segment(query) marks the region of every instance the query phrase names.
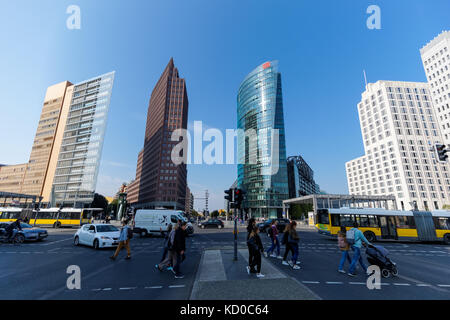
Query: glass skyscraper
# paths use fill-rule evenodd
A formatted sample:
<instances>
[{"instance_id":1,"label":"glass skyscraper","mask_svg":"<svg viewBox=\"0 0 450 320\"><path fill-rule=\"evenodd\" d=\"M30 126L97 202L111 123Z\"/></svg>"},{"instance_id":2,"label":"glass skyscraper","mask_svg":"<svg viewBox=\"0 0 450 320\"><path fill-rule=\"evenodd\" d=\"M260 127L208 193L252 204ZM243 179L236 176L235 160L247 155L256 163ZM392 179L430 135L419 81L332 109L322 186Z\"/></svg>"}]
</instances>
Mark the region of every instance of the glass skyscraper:
<instances>
[{"instance_id":1,"label":"glass skyscraper","mask_svg":"<svg viewBox=\"0 0 450 320\"><path fill-rule=\"evenodd\" d=\"M260 65L245 78L239 89L237 100L238 130L238 187L248 192L243 208L248 215L256 217L282 217L282 201L288 198L288 185L283 106L282 96L281 75L278 71L278 61L271 61Z\"/></svg>"},{"instance_id":2,"label":"glass skyscraper","mask_svg":"<svg viewBox=\"0 0 450 320\"><path fill-rule=\"evenodd\" d=\"M98 172L101 156L106 125L115 73L111 72L83 82L70 87L67 93L71 98L66 100L70 105L68 111L54 178L53 182L52 199L53 204L60 205L81 207L92 202L96 187Z\"/></svg>"}]
</instances>

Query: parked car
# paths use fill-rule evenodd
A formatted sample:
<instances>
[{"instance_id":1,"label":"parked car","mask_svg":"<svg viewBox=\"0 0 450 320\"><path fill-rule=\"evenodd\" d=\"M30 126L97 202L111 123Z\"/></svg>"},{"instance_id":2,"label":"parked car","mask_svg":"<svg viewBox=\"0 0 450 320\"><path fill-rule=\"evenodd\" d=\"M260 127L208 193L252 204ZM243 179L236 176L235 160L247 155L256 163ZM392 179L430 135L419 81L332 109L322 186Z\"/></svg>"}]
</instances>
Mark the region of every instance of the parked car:
<instances>
[{"instance_id":1,"label":"parked car","mask_svg":"<svg viewBox=\"0 0 450 320\"><path fill-rule=\"evenodd\" d=\"M74 245L84 245L91 246L97 249L116 246L119 244L120 230L116 227L112 225L108 224L87 224L82 227L75 233L74 238Z\"/></svg>"},{"instance_id":2,"label":"parked car","mask_svg":"<svg viewBox=\"0 0 450 320\"><path fill-rule=\"evenodd\" d=\"M21 225L22 231L19 233L23 234L25 242L26 241L40 241L44 239L48 236L48 234L47 230L39 228L37 228L25 223L21 223ZM9 225L11 222L0 223L0 229L5 229L7 225Z\"/></svg>"},{"instance_id":3,"label":"parked car","mask_svg":"<svg viewBox=\"0 0 450 320\"><path fill-rule=\"evenodd\" d=\"M210 219L210 220L199 222L199 227L203 229L208 228L216 228L220 229L224 228L224 224L223 221L216 219Z\"/></svg>"},{"instance_id":4,"label":"parked car","mask_svg":"<svg viewBox=\"0 0 450 320\"><path fill-rule=\"evenodd\" d=\"M290 220L288 219L281 218L278 218L274 219L268 219L267 221L257 224L257 226L260 230L261 233L268 233L268 231L271 225L273 220L277 220L278 221L277 228L280 233L283 232L286 226L286 225L290 223Z\"/></svg>"}]
</instances>

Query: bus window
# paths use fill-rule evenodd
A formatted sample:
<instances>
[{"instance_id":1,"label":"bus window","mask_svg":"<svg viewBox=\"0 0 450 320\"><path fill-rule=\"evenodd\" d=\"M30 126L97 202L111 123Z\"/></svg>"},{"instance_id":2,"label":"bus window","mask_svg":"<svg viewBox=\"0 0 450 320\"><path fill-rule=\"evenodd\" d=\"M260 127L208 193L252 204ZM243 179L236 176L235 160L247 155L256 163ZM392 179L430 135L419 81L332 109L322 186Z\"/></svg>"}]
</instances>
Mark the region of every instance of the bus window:
<instances>
[{"instance_id":1,"label":"bus window","mask_svg":"<svg viewBox=\"0 0 450 320\"><path fill-rule=\"evenodd\" d=\"M329 218L328 211L326 210L320 210L317 215L318 219L318 223L321 224L329 224Z\"/></svg>"},{"instance_id":2,"label":"bus window","mask_svg":"<svg viewBox=\"0 0 450 320\"><path fill-rule=\"evenodd\" d=\"M368 217L365 215L358 215L360 216L356 216L356 221L357 221L359 226L362 227L368 227L370 226L369 223Z\"/></svg>"},{"instance_id":3,"label":"bus window","mask_svg":"<svg viewBox=\"0 0 450 320\"><path fill-rule=\"evenodd\" d=\"M435 228L441 230L450 230L450 218L440 217L434 217L433 219L435 224Z\"/></svg>"},{"instance_id":4,"label":"bus window","mask_svg":"<svg viewBox=\"0 0 450 320\"><path fill-rule=\"evenodd\" d=\"M54 211L55 212L46 212L40 211L39 213L38 211L37 219L56 219L58 212Z\"/></svg>"},{"instance_id":5,"label":"bus window","mask_svg":"<svg viewBox=\"0 0 450 320\"><path fill-rule=\"evenodd\" d=\"M337 214L332 214L331 216L332 226L340 226L340 216Z\"/></svg>"},{"instance_id":6,"label":"bus window","mask_svg":"<svg viewBox=\"0 0 450 320\"><path fill-rule=\"evenodd\" d=\"M60 212L59 219L62 220L79 220L80 218L80 212Z\"/></svg>"},{"instance_id":7,"label":"bus window","mask_svg":"<svg viewBox=\"0 0 450 320\"><path fill-rule=\"evenodd\" d=\"M379 227L378 225L376 216L370 215L368 217L368 226L373 228L377 228Z\"/></svg>"},{"instance_id":8,"label":"bus window","mask_svg":"<svg viewBox=\"0 0 450 320\"><path fill-rule=\"evenodd\" d=\"M341 226L348 227L353 227L354 219L355 218L351 215L347 214L344 214L340 216L340 218Z\"/></svg>"}]
</instances>

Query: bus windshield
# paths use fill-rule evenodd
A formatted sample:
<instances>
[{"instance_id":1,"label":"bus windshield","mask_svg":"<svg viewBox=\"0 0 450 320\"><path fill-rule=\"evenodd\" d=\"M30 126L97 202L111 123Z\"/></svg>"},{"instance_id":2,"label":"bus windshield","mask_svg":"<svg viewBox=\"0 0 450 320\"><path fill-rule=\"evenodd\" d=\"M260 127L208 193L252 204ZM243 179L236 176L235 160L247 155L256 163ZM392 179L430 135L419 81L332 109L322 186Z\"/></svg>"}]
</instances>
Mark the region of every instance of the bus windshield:
<instances>
[{"instance_id":1,"label":"bus windshield","mask_svg":"<svg viewBox=\"0 0 450 320\"><path fill-rule=\"evenodd\" d=\"M329 224L329 218L328 211L326 210L319 210L317 215L318 223L321 224Z\"/></svg>"}]
</instances>

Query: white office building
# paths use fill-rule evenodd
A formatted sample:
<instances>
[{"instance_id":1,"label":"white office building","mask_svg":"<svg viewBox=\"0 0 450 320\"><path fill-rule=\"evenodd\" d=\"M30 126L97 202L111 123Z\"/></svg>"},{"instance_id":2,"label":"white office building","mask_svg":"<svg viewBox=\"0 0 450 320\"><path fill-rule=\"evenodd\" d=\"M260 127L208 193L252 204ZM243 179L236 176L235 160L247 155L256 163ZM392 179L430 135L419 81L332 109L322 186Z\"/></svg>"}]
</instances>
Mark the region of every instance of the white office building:
<instances>
[{"instance_id":1,"label":"white office building","mask_svg":"<svg viewBox=\"0 0 450 320\"><path fill-rule=\"evenodd\" d=\"M446 145L450 145L450 31L444 31L421 49L420 51L425 71L430 87L430 91L439 125Z\"/></svg>"},{"instance_id":2,"label":"white office building","mask_svg":"<svg viewBox=\"0 0 450 320\"><path fill-rule=\"evenodd\" d=\"M358 109L364 146L365 155L346 163L346 168L349 191L351 195L395 195L398 209L403 210L410 210L416 208L420 210L429 210L442 209L443 205L450 204L450 174L448 164L439 162L433 148L435 144L443 141L440 128L436 120L435 112L427 83L387 81L379 81L367 85L366 90L362 95L362 100L358 105Z\"/></svg>"}]
</instances>

